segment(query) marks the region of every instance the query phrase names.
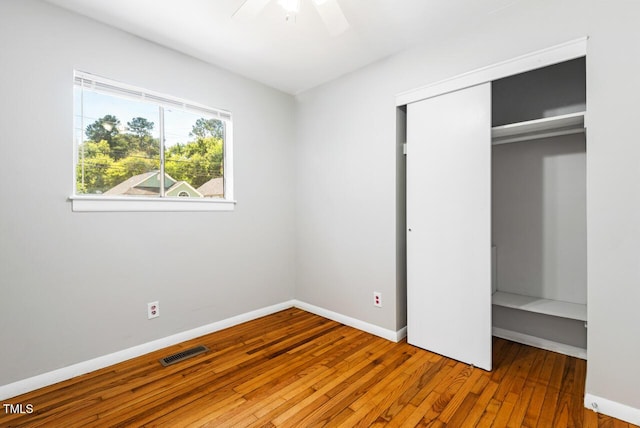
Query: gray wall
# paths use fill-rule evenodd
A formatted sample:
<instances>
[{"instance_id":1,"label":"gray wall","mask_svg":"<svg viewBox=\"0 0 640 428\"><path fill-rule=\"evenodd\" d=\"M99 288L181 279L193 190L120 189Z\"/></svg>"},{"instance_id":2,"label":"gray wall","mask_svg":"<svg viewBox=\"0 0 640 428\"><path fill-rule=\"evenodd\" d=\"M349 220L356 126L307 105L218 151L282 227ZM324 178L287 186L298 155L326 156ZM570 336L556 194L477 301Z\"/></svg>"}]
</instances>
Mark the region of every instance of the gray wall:
<instances>
[{"instance_id":1,"label":"gray wall","mask_svg":"<svg viewBox=\"0 0 640 428\"><path fill-rule=\"evenodd\" d=\"M2 385L294 298L294 185L293 165L295 103L291 96L38 1L0 1L0 145L3 159L0 180L5 191L0 207L0 341L3 351L0 367L0 385ZM67 198L72 193L72 81L74 68L231 111L234 116L235 195L238 202L235 212L203 213L73 213ZM161 317L150 321L146 319L146 302L160 300Z\"/></svg>"},{"instance_id":2,"label":"gray wall","mask_svg":"<svg viewBox=\"0 0 640 428\"><path fill-rule=\"evenodd\" d=\"M561 1L544 0L513 2L507 7L485 16L480 16L462 32L427 41L423 45L367 67L298 96L297 211L298 220L296 294L299 299L390 329L398 328L403 314L393 313L400 307L392 302L397 285L395 272L404 262L394 251L399 240L395 232L403 212L396 205L396 115L394 102L395 94L504 60L588 35L587 86L588 112L587 206L589 329L588 333L589 353L587 392L639 409L640 368L635 362L640 352L638 306L640 299L640 273L638 269L640 252L640 147L637 143L636 118L640 112L634 94L640 93L640 56L634 54L640 41L637 23L640 18L640 6L634 1L607 2L570 0ZM373 290L384 292L384 308L373 308L370 297ZM323 124L332 124L329 133Z\"/></svg>"},{"instance_id":3,"label":"gray wall","mask_svg":"<svg viewBox=\"0 0 640 428\"><path fill-rule=\"evenodd\" d=\"M397 316L396 267L396 158L397 154L396 109L393 103L393 93L377 76L372 80L366 71L352 78L340 79L336 83L299 95L298 102L297 192L297 256L296 295L298 299L391 330L399 328ZM373 306L373 291L382 292L383 308Z\"/></svg>"},{"instance_id":4,"label":"gray wall","mask_svg":"<svg viewBox=\"0 0 640 428\"><path fill-rule=\"evenodd\" d=\"M517 143L495 145L492 149L492 244L496 246L497 288L500 291L583 304L587 304L586 176L586 159L584 134L569 135Z\"/></svg>"}]
</instances>

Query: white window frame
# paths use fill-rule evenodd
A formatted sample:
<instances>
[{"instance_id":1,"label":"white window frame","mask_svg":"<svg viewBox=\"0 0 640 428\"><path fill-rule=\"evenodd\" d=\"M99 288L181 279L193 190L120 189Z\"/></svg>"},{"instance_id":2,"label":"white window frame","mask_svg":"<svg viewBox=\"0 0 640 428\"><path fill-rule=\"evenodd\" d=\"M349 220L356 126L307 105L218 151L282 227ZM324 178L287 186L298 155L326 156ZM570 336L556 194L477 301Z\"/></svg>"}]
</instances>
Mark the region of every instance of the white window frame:
<instances>
[{"instance_id":1,"label":"white window frame","mask_svg":"<svg viewBox=\"0 0 640 428\"><path fill-rule=\"evenodd\" d=\"M233 131L232 116L230 112L224 110L216 109L156 92L150 91L88 73L74 70L74 87L82 86L98 92L130 99L136 101L151 101L159 106L191 112L220 120L225 123L225 134L223 150L224 198L196 198L160 197L130 197L86 195L76 193L76 174L78 163L78 149L81 142L74 130L72 189L72 194L69 198L74 212L129 212L152 211L230 211L234 210L236 202L233 197Z\"/></svg>"}]
</instances>

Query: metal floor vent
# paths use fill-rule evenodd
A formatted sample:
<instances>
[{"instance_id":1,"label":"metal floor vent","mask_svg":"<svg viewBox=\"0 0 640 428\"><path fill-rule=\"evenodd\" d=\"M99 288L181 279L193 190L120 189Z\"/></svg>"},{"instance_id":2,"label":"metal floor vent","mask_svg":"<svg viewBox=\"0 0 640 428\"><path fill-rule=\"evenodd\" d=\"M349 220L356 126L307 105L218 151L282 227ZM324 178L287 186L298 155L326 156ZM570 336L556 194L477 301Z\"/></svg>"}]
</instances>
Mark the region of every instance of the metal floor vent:
<instances>
[{"instance_id":1,"label":"metal floor vent","mask_svg":"<svg viewBox=\"0 0 640 428\"><path fill-rule=\"evenodd\" d=\"M161 364L165 367L179 362L184 360L209 351L209 349L205 346L196 346L198 347L191 348L163 358L159 360Z\"/></svg>"}]
</instances>

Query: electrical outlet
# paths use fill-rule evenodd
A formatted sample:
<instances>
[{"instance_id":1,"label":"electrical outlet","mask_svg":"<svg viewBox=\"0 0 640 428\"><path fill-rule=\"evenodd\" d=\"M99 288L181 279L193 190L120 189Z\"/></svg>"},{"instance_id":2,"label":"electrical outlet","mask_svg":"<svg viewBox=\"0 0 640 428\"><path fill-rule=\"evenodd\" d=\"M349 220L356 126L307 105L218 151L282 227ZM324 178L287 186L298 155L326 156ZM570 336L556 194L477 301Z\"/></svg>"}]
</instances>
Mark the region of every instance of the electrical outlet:
<instances>
[{"instance_id":1,"label":"electrical outlet","mask_svg":"<svg viewBox=\"0 0 640 428\"><path fill-rule=\"evenodd\" d=\"M156 302L152 302L148 303L147 311L148 319L152 319L158 317L159 315L159 301L154 301Z\"/></svg>"},{"instance_id":2,"label":"electrical outlet","mask_svg":"<svg viewBox=\"0 0 640 428\"><path fill-rule=\"evenodd\" d=\"M373 295L373 302L374 306L378 307L382 307L382 300L381 293L379 292L374 292Z\"/></svg>"}]
</instances>

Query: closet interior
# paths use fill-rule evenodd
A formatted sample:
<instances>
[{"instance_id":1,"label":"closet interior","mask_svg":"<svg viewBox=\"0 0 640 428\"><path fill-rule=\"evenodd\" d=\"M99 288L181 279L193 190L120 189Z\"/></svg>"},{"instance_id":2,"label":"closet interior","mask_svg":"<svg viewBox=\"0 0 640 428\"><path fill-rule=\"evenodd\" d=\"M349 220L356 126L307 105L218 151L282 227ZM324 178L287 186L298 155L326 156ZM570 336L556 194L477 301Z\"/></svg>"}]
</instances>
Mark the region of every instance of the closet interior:
<instances>
[{"instance_id":1,"label":"closet interior","mask_svg":"<svg viewBox=\"0 0 640 428\"><path fill-rule=\"evenodd\" d=\"M492 313L493 335L586 359L587 283L586 189L586 136L585 131L586 91L585 58L578 58L573 60L493 81L491 85L492 148L491 153L491 205Z\"/></svg>"}]
</instances>

